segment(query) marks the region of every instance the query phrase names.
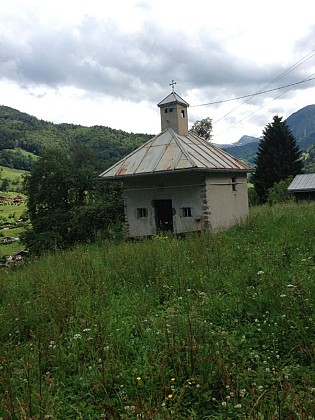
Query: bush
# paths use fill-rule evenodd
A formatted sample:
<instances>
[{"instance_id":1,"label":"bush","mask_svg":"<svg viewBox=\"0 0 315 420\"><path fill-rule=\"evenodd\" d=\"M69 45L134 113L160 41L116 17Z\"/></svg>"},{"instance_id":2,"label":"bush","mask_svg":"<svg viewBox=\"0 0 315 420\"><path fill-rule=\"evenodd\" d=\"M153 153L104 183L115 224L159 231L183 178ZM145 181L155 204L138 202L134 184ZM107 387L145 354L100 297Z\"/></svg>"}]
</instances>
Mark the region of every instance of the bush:
<instances>
[{"instance_id":1,"label":"bush","mask_svg":"<svg viewBox=\"0 0 315 420\"><path fill-rule=\"evenodd\" d=\"M253 187L250 187L248 190L248 194L249 206L255 206L260 204L260 199L256 191Z\"/></svg>"},{"instance_id":2,"label":"bush","mask_svg":"<svg viewBox=\"0 0 315 420\"><path fill-rule=\"evenodd\" d=\"M290 202L294 200L292 194L288 193L288 187L292 181L293 177L291 176L287 178L286 179L276 183L272 187L268 189L267 201L269 205L274 205L280 203Z\"/></svg>"}]
</instances>

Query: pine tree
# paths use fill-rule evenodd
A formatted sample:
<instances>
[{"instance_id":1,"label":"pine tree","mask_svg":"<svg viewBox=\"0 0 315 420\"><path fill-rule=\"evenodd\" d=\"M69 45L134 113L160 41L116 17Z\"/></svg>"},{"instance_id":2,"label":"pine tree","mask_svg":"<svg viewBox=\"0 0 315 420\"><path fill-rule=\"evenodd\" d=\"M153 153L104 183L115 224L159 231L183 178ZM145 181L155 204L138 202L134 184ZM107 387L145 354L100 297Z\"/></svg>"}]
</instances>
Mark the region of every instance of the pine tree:
<instances>
[{"instance_id":1,"label":"pine tree","mask_svg":"<svg viewBox=\"0 0 315 420\"><path fill-rule=\"evenodd\" d=\"M263 135L259 145L257 155L255 161L256 169L252 179L257 193L260 198L261 202L266 202L268 191L274 184L291 176L294 176L302 171L303 165L301 158L301 153L294 137L286 123L282 121L282 117L273 116L273 122L268 124L263 131Z\"/></svg>"}]
</instances>

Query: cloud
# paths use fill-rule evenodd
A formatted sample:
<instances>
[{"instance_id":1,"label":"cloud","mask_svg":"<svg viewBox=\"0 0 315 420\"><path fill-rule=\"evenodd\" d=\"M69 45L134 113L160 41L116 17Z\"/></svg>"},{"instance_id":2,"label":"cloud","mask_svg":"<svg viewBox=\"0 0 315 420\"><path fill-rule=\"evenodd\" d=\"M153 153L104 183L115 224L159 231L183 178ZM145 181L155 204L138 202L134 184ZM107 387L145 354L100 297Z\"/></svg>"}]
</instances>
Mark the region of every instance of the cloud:
<instances>
[{"instance_id":1,"label":"cloud","mask_svg":"<svg viewBox=\"0 0 315 420\"><path fill-rule=\"evenodd\" d=\"M298 60L314 49L315 26L312 21L311 12L307 14L286 2L285 14L279 24L278 14L282 9L278 3L266 0L275 12L271 15L265 3L258 6L260 19L250 1L240 0L240 4L224 0L213 6L210 16L203 0L195 0L194 5L182 4L178 13L178 3L161 0L118 0L106 6L97 0L90 0L88 9L86 0L46 2L39 0L11 0L2 6L0 18L0 82L3 87L7 81L6 98L15 108L19 108L18 100L13 101L12 96L19 96L21 103L40 111L41 118L45 118L42 109L50 112L48 119L72 121L74 115L77 122L99 124L106 108L106 124L118 127L124 123L124 129L151 131L149 120L156 111L156 104L169 93L172 78L177 82L176 91L192 105L189 111L190 122L209 116L225 128L250 115L250 129L257 124L259 133L274 110L280 115L294 111L311 100L305 97L313 83L302 83L281 96L286 89L207 107L192 106L229 99L301 81L315 72L313 56L298 66ZM119 114L124 113L124 121L112 114ZM94 112L83 112L85 105L90 109ZM295 62L297 67L287 71ZM244 10L253 14L248 18ZM305 6L309 0L300 0ZM140 122L134 129L136 118Z\"/></svg>"},{"instance_id":2,"label":"cloud","mask_svg":"<svg viewBox=\"0 0 315 420\"><path fill-rule=\"evenodd\" d=\"M72 86L97 94L107 95L138 102L142 100L159 101L167 84L173 78L179 82L183 95L191 89L203 89L205 98L220 98L223 90L225 95L229 89L236 95L244 93L244 89L254 92L283 71L279 65L261 67L247 59L228 53L223 44L205 30L197 32L194 36L169 29L167 34L162 26L153 21L145 22L135 33L122 32L114 21L86 17L77 27L58 28L38 26L29 33L31 22L25 22L21 29L20 37L27 33L23 43L13 38L1 36L0 51L1 58L0 69L0 76L13 80L21 85L43 85L53 88ZM287 81L296 80L297 74L293 77L287 77Z\"/></svg>"}]
</instances>

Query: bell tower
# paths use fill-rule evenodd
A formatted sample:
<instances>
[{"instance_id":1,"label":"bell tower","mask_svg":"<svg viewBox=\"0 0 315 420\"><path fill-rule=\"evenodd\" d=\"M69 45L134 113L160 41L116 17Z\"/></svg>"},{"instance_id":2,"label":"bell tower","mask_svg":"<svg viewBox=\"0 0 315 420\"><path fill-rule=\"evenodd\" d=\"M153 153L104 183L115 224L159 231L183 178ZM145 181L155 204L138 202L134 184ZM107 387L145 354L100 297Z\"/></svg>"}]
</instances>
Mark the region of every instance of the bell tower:
<instances>
[{"instance_id":1,"label":"bell tower","mask_svg":"<svg viewBox=\"0 0 315 420\"><path fill-rule=\"evenodd\" d=\"M174 85L177 83L172 80L171 87L172 85L172 92L157 105L160 109L161 123L161 130L163 131L168 128L172 128L177 134L182 135L188 135L188 120L187 109L190 105L178 95L176 93L174 90Z\"/></svg>"}]
</instances>

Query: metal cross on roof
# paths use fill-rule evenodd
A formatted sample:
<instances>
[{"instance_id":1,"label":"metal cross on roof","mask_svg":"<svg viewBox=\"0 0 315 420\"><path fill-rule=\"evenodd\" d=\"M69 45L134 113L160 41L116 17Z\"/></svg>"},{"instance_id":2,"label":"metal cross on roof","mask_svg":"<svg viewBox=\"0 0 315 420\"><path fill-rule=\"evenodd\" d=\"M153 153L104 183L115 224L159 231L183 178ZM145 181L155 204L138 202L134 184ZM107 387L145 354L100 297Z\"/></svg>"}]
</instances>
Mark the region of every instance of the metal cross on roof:
<instances>
[{"instance_id":1,"label":"metal cross on roof","mask_svg":"<svg viewBox=\"0 0 315 420\"><path fill-rule=\"evenodd\" d=\"M172 92L174 92L174 87L176 83L173 79L170 85L171 87L172 85Z\"/></svg>"}]
</instances>

